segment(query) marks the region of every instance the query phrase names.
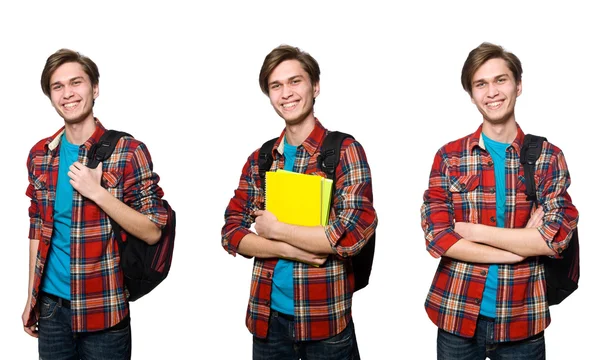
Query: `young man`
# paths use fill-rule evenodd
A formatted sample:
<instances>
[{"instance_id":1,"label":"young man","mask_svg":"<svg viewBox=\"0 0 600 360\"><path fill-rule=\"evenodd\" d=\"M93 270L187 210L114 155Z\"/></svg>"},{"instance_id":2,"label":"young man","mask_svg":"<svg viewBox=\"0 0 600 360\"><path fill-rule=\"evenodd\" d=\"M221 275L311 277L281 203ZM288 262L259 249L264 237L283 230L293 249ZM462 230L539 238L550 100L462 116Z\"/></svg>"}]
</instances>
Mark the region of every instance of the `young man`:
<instances>
[{"instance_id":1,"label":"young man","mask_svg":"<svg viewBox=\"0 0 600 360\"><path fill-rule=\"evenodd\" d=\"M488 356L493 359L545 359L544 330L551 321L546 298L543 265L537 257L546 256L560 257L560 253L567 247L578 220L578 213L567 191L570 180L564 156L560 149L545 141L535 174L541 206L532 213L532 202L526 199L524 171L518 159L525 135L515 120L515 103L522 90L522 65L515 55L496 45L484 43L470 52L462 70L462 84L483 117L483 123L474 133L445 145L435 155L428 188L425 192L421 213L427 248L431 255L441 259L425 304L428 316L439 327L437 342L438 359L484 359Z\"/></svg>"},{"instance_id":2,"label":"young man","mask_svg":"<svg viewBox=\"0 0 600 360\"><path fill-rule=\"evenodd\" d=\"M38 339L40 359L131 359L131 337L127 296L119 263L118 245L113 236L108 217L112 218L125 230L150 244L159 240L167 215L160 202L163 192L158 184L159 176L153 172L151 157L144 144L130 137L123 138L119 141L111 158L93 169L86 167L88 152L106 130L93 114L94 103L99 94L99 73L96 64L89 58L71 50L62 49L48 57L41 78L42 91L50 98L53 107L64 120L64 127L51 137L43 139L33 146L27 160L29 183L26 193L31 199L29 210L30 224L29 293L22 319L25 331Z\"/></svg>"},{"instance_id":3,"label":"young man","mask_svg":"<svg viewBox=\"0 0 600 360\"><path fill-rule=\"evenodd\" d=\"M269 211L264 210L264 196L258 165L259 150L252 152L242 170L239 185L225 212L225 224L222 230L222 246L232 255L240 254L255 258L246 324L253 336L253 359L359 359L351 311L351 305L354 288L354 277L349 259L361 250L375 230L377 219L373 206L371 176L364 150L358 142L347 138L342 145L339 164L336 170L336 189L328 225L309 227L297 226L281 222ZM318 64L312 56L294 47L283 45L271 51L265 58L259 77L260 86L278 115L285 120L285 128L272 148L273 163L270 170L283 169L327 177L318 167L317 161L323 139L328 132L314 115L313 106L320 89ZM248 230L254 221L256 233Z\"/></svg>"}]
</instances>

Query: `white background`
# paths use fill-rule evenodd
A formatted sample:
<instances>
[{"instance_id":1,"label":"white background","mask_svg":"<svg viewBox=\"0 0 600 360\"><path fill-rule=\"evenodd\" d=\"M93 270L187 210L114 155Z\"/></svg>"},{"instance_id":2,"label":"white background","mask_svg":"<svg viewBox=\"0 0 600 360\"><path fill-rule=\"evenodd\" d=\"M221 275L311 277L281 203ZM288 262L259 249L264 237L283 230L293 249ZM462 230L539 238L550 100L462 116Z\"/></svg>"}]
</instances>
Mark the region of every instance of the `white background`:
<instances>
[{"instance_id":1,"label":"white background","mask_svg":"<svg viewBox=\"0 0 600 360\"><path fill-rule=\"evenodd\" d=\"M0 359L37 359L37 341L23 333L20 317L27 297L28 217L26 157L33 143L52 134L63 124L40 89L39 78L47 56L62 47L72 48L92 58L100 68L100 97L96 100L95 114L106 127L128 131L148 145L162 186L178 217L176 251L170 277L151 294L132 305L133 359L250 359L252 337L244 326L252 260L229 256L219 245L223 214L247 156L264 141L279 134L284 125L259 89L257 78L264 56L273 48L285 42L310 52L321 65L321 94L316 104L316 115L327 128L352 133L365 147L373 175L375 205L379 218L377 251L370 286L355 295L353 311L362 359L435 359L436 328L426 316L423 304L438 262L426 252L418 213L434 153L443 144L476 130L482 118L460 85L460 70L469 51L484 41L496 42L518 55L524 67L523 90L516 109L517 120L525 131L543 135L564 150L572 178L571 194L580 212L581 263L580 289L564 303L551 309L552 323L546 332L547 359L590 359L597 351L598 297L596 255L600 250L593 228L597 211L597 153L592 145L598 120L598 20L589 2L546 2L416 1L410 4L356 1L332 2L222 1L209 5L175 1L163 2L15 2L0 4L0 120L2 124L0 189L2 193L0 267L1 280Z\"/></svg>"}]
</instances>

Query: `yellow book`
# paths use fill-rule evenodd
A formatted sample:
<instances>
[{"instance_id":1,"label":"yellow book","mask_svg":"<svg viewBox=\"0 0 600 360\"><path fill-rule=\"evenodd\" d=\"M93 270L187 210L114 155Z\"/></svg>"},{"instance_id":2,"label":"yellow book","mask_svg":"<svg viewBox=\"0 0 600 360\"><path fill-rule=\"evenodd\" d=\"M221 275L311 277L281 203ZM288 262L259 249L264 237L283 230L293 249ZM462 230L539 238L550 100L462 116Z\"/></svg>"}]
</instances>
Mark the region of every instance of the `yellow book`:
<instances>
[{"instance_id":1,"label":"yellow book","mask_svg":"<svg viewBox=\"0 0 600 360\"><path fill-rule=\"evenodd\" d=\"M279 221L290 224L306 226L314 226L321 225L323 221L323 216L322 212L323 206L322 202L323 188L323 177L314 175L297 173L283 170L266 172L265 185L266 189L265 200L266 204L265 208L276 216Z\"/></svg>"}]
</instances>

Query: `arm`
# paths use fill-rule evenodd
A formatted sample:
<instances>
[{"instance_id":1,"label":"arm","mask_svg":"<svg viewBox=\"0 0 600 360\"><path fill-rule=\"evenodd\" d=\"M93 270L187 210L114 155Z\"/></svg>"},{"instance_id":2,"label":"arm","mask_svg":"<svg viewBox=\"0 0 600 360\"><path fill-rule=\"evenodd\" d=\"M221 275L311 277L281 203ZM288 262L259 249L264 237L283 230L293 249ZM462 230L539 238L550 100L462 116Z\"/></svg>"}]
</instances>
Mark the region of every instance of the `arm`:
<instances>
[{"instance_id":1,"label":"arm","mask_svg":"<svg viewBox=\"0 0 600 360\"><path fill-rule=\"evenodd\" d=\"M257 234L267 239L277 240L314 254L331 254L335 253L326 235L324 226L301 226L284 223L278 221L274 214L265 210L259 210L255 212L256 218L256 222L255 227Z\"/></svg>"},{"instance_id":2,"label":"arm","mask_svg":"<svg viewBox=\"0 0 600 360\"><path fill-rule=\"evenodd\" d=\"M314 265L321 265L327 260L327 254L320 255L297 248L285 242L267 239L252 233L248 233L242 240L239 245L238 250L239 253L247 256L253 256L259 258L281 258L290 259Z\"/></svg>"},{"instance_id":3,"label":"arm","mask_svg":"<svg viewBox=\"0 0 600 360\"><path fill-rule=\"evenodd\" d=\"M29 264L28 291L28 295L26 303L25 308L22 315L22 320L25 332L33 337L38 337L37 330L37 323L30 326L27 326L30 317L31 309L31 304L35 271L35 267L37 255L39 244L39 240L30 239L29 254Z\"/></svg>"},{"instance_id":4,"label":"arm","mask_svg":"<svg viewBox=\"0 0 600 360\"><path fill-rule=\"evenodd\" d=\"M335 220L326 226L318 226L310 227L286 224L278 221L274 215L267 211L256 211L256 228L258 235L268 238L285 242L296 247L314 254L337 254L343 257L353 256L359 252L373 233L377 224L377 218L373 205L371 177L366 155L361 145L357 141L346 139L343 144L340 158L340 162L336 171L340 175L336 177L336 190L333 201L335 213Z\"/></svg>"},{"instance_id":5,"label":"arm","mask_svg":"<svg viewBox=\"0 0 600 360\"><path fill-rule=\"evenodd\" d=\"M142 143L138 143L133 150L131 157L127 159L127 164L123 172L123 202L113 196L108 190L101 186L103 163L99 164L95 169L90 169L78 162L71 165L69 175L72 186L85 197L96 203L106 214L117 222L124 230L151 245L157 242L161 235L161 228L166 222L166 210L160 205L159 201L162 196L162 190L158 185L158 176L152 170L152 164L150 156L145 147Z\"/></svg>"},{"instance_id":6,"label":"arm","mask_svg":"<svg viewBox=\"0 0 600 360\"><path fill-rule=\"evenodd\" d=\"M544 213L540 206L534 213L527 224L526 228L502 228L478 224L459 222L455 224L455 231L465 238L472 242L491 246L495 248L502 249L524 257L544 255L554 255L554 251L548 247L537 228L542 225L542 221Z\"/></svg>"},{"instance_id":7,"label":"arm","mask_svg":"<svg viewBox=\"0 0 600 360\"><path fill-rule=\"evenodd\" d=\"M455 229L455 214L450 182L447 174L448 168L447 158L441 148L435 156L429 180L429 186L423 196L424 201L421 207L421 224L425 234L425 238L428 252L435 258L445 256L467 262L504 264L515 263L524 259L523 257L513 253L487 245L474 243L465 239ZM467 191L476 189L464 189Z\"/></svg>"}]
</instances>

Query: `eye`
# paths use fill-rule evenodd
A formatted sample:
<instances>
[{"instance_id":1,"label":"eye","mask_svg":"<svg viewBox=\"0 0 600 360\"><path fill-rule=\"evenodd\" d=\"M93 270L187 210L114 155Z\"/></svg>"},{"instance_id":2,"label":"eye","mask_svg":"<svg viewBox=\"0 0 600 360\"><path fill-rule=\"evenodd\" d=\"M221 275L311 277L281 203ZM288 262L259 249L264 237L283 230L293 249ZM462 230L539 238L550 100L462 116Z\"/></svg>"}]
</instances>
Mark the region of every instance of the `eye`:
<instances>
[{"instance_id":1,"label":"eye","mask_svg":"<svg viewBox=\"0 0 600 360\"><path fill-rule=\"evenodd\" d=\"M299 79L295 79L290 82L293 84L297 84L301 82L301 80Z\"/></svg>"},{"instance_id":2,"label":"eye","mask_svg":"<svg viewBox=\"0 0 600 360\"><path fill-rule=\"evenodd\" d=\"M476 88L483 88L485 84L481 82L477 83L475 85Z\"/></svg>"},{"instance_id":3,"label":"eye","mask_svg":"<svg viewBox=\"0 0 600 360\"><path fill-rule=\"evenodd\" d=\"M81 84L81 80L76 80L72 82L73 85L77 85Z\"/></svg>"},{"instance_id":4,"label":"eye","mask_svg":"<svg viewBox=\"0 0 600 360\"><path fill-rule=\"evenodd\" d=\"M52 90L56 91L61 89L62 87L63 86L58 84L53 86L52 85Z\"/></svg>"},{"instance_id":5,"label":"eye","mask_svg":"<svg viewBox=\"0 0 600 360\"><path fill-rule=\"evenodd\" d=\"M496 81L500 84L504 83L506 80L506 78L501 78Z\"/></svg>"},{"instance_id":6,"label":"eye","mask_svg":"<svg viewBox=\"0 0 600 360\"><path fill-rule=\"evenodd\" d=\"M280 84L272 84L270 88L270 89L275 90L279 88L280 86Z\"/></svg>"}]
</instances>

